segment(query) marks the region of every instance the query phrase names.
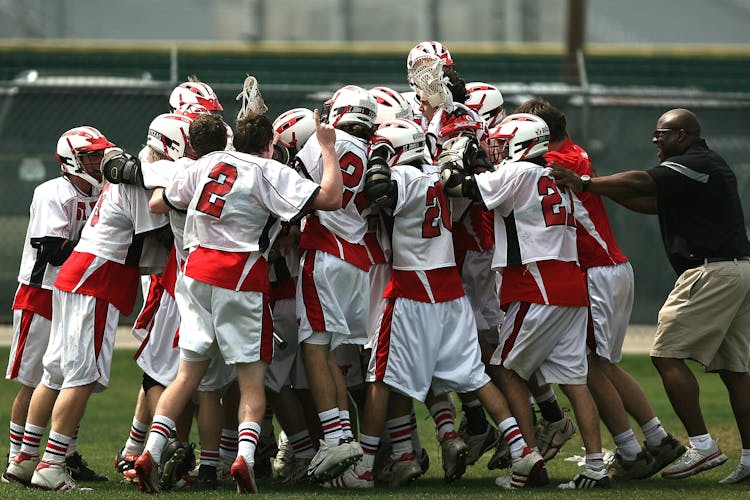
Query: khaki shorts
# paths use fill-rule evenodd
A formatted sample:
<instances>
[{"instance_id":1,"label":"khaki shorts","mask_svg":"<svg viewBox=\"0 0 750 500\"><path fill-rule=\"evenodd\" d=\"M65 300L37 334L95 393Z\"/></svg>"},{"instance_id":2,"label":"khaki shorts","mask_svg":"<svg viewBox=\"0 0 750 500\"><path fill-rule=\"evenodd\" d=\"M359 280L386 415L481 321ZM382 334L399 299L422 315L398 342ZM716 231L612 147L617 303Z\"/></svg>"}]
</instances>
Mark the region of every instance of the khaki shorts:
<instances>
[{"instance_id":1,"label":"khaki shorts","mask_svg":"<svg viewBox=\"0 0 750 500\"><path fill-rule=\"evenodd\" d=\"M747 373L750 359L750 261L729 261L712 263L685 271L678 279L659 314L656 336L650 352L651 357L658 357L695 360L702 364L706 371L724 370L734 372Z\"/></svg>"}]
</instances>

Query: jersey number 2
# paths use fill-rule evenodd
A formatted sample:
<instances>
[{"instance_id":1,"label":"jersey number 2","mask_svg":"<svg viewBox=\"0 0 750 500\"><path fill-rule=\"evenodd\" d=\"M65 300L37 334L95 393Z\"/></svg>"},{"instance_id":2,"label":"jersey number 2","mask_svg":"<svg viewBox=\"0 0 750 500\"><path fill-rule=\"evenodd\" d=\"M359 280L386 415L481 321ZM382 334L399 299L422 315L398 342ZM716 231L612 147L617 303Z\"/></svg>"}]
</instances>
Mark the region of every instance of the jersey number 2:
<instances>
[{"instance_id":1,"label":"jersey number 2","mask_svg":"<svg viewBox=\"0 0 750 500\"><path fill-rule=\"evenodd\" d=\"M422 238L434 238L441 234L440 224L438 223L438 219L442 219L442 226L451 231L452 225L449 208L441 185L439 182L428 188L426 194L426 205L427 207L422 227Z\"/></svg>"},{"instance_id":2,"label":"jersey number 2","mask_svg":"<svg viewBox=\"0 0 750 500\"><path fill-rule=\"evenodd\" d=\"M541 202L542 206L542 210L546 226L557 226L562 225L575 226L572 206L572 199L570 205L570 212L563 204L563 196L554 180L550 177L542 176L538 182L538 194L542 196Z\"/></svg>"},{"instance_id":3,"label":"jersey number 2","mask_svg":"<svg viewBox=\"0 0 750 500\"><path fill-rule=\"evenodd\" d=\"M214 166L208 176L212 180L205 184L196 206L196 210L217 218L221 216L225 202L224 196L230 192L237 177L237 171L236 167L222 162Z\"/></svg>"}]
</instances>

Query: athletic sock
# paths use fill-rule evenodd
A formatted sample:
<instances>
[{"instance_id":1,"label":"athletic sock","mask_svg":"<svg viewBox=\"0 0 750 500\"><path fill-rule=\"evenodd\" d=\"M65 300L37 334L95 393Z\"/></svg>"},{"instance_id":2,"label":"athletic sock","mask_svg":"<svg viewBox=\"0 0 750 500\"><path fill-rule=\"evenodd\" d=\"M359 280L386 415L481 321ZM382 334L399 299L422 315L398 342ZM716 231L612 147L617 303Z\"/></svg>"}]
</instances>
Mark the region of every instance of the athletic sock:
<instances>
[{"instance_id":1,"label":"athletic sock","mask_svg":"<svg viewBox=\"0 0 750 500\"><path fill-rule=\"evenodd\" d=\"M168 440L172 431L175 427L174 421L163 415L155 415L152 421L148 438L144 450L150 453L154 463L160 463L161 459L162 451Z\"/></svg>"},{"instance_id":2,"label":"athletic sock","mask_svg":"<svg viewBox=\"0 0 750 500\"><path fill-rule=\"evenodd\" d=\"M258 443L260 432L260 426L257 422L247 421L240 424L238 428L238 455L243 457L248 466L254 465L254 455Z\"/></svg>"}]
</instances>

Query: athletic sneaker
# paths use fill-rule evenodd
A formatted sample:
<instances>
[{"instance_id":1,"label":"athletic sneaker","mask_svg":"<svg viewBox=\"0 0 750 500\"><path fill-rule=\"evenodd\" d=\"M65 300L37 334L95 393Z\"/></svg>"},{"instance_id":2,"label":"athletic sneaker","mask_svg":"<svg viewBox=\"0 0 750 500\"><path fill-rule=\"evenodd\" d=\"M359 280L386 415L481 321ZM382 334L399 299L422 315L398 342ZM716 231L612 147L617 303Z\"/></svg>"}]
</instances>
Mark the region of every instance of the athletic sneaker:
<instances>
[{"instance_id":1,"label":"athletic sneaker","mask_svg":"<svg viewBox=\"0 0 750 500\"><path fill-rule=\"evenodd\" d=\"M68 467L63 463L53 463L41 461L34 472L30 484L31 487L44 490L59 491L63 491L76 490L80 491L91 490L90 488L80 488L71 475Z\"/></svg>"},{"instance_id":2,"label":"athletic sneaker","mask_svg":"<svg viewBox=\"0 0 750 500\"><path fill-rule=\"evenodd\" d=\"M512 464L511 453L507 441L501 437L498 442L493 455L488 462L487 467L489 470L510 468Z\"/></svg>"},{"instance_id":3,"label":"athletic sneaker","mask_svg":"<svg viewBox=\"0 0 750 500\"><path fill-rule=\"evenodd\" d=\"M389 484L392 487L398 487L408 484L417 478L422 475L422 470L414 452L410 452L402 455L391 462L390 466L391 472L391 476Z\"/></svg>"},{"instance_id":4,"label":"athletic sneaker","mask_svg":"<svg viewBox=\"0 0 750 500\"><path fill-rule=\"evenodd\" d=\"M728 476L720 481L718 482L721 484L734 484L741 483L750 482L750 466L744 465L740 463L732 473Z\"/></svg>"},{"instance_id":5,"label":"athletic sneaker","mask_svg":"<svg viewBox=\"0 0 750 500\"><path fill-rule=\"evenodd\" d=\"M140 491L146 493L160 493L160 488L161 466L154 461L150 452L146 451L136 459L135 466L135 471Z\"/></svg>"},{"instance_id":6,"label":"athletic sneaker","mask_svg":"<svg viewBox=\"0 0 750 500\"><path fill-rule=\"evenodd\" d=\"M77 481L94 482L99 482L108 481L107 477L99 474L90 468L89 468L87 463L77 451L72 455L65 457L65 464L70 470L70 474L73 479Z\"/></svg>"},{"instance_id":7,"label":"athletic sneaker","mask_svg":"<svg viewBox=\"0 0 750 500\"><path fill-rule=\"evenodd\" d=\"M425 448L422 448L417 460L420 466L421 471L423 476L429 469L430 465L430 457Z\"/></svg>"},{"instance_id":8,"label":"athletic sneaker","mask_svg":"<svg viewBox=\"0 0 750 500\"><path fill-rule=\"evenodd\" d=\"M466 461L467 465L473 465L483 454L496 446L501 436L499 431L491 425L487 425L487 428L485 432L480 434L474 435L467 434L467 438L466 443L468 447L468 451Z\"/></svg>"},{"instance_id":9,"label":"athletic sneaker","mask_svg":"<svg viewBox=\"0 0 750 500\"><path fill-rule=\"evenodd\" d=\"M561 448L576 432L576 426L572 419L565 414L562 419L555 422L551 422L544 420L541 421L541 427L536 439L539 450L545 461L549 461L555 457Z\"/></svg>"},{"instance_id":10,"label":"athletic sneaker","mask_svg":"<svg viewBox=\"0 0 750 500\"><path fill-rule=\"evenodd\" d=\"M671 434L668 434L659 445L648 445L645 441L643 446L654 458L658 466L658 470L662 469L676 460L686 452L687 448L676 440Z\"/></svg>"},{"instance_id":11,"label":"athletic sneaker","mask_svg":"<svg viewBox=\"0 0 750 500\"><path fill-rule=\"evenodd\" d=\"M444 472L444 480L449 483L458 479L464 474L466 467L466 462L468 451L468 446L460 437L456 431L446 432L440 444L441 453Z\"/></svg>"},{"instance_id":12,"label":"athletic sneaker","mask_svg":"<svg viewBox=\"0 0 750 500\"><path fill-rule=\"evenodd\" d=\"M302 457L292 457L292 459L286 463L283 469L278 473L282 484L300 484L309 482L309 478L307 474L311 459Z\"/></svg>"},{"instance_id":13,"label":"athletic sneaker","mask_svg":"<svg viewBox=\"0 0 750 500\"><path fill-rule=\"evenodd\" d=\"M133 470L134 468L135 462L139 455L125 454L125 448L123 447L116 455L114 459L114 468L117 473L122 474L129 470Z\"/></svg>"},{"instance_id":14,"label":"athletic sneaker","mask_svg":"<svg viewBox=\"0 0 750 500\"><path fill-rule=\"evenodd\" d=\"M9 463L4 476L10 481L20 483L28 487L29 485L35 470L40 461L39 456L32 456L22 452L19 452L13 461Z\"/></svg>"},{"instance_id":15,"label":"athletic sneaker","mask_svg":"<svg viewBox=\"0 0 750 500\"><path fill-rule=\"evenodd\" d=\"M294 452L285 432L282 430L279 434L277 445L277 451L272 463L272 469L275 474L280 477L284 477L281 473L285 468L287 464L291 462L294 457Z\"/></svg>"},{"instance_id":16,"label":"athletic sneaker","mask_svg":"<svg viewBox=\"0 0 750 500\"><path fill-rule=\"evenodd\" d=\"M586 467L582 472L577 475L569 482L558 485L559 489L582 489L605 488L610 488L610 481L605 468L598 470L594 470Z\"/></svg>"},{"instance_id":17,"label":"athletic sneaker","mask_svg":"<svg viewBox=\"0 0 750 500\"><path fill-rule=\"evenodd\" d=\"M495 483L499 487L510 490L515 489L519 489L536 486L545 486L549 481L544 460L541 454L528 447L524 449L522 457L512 462L512 474L496 478Z\"/></svg>"},{"instance_id":18,"label":"athletic sneaker","mask_svg":"<svg viewBox=\"0 0 750 500\"><path fill-rule=\"evenodd\" d=\"M317 482L329 481L339 476L351 465L357 462L363 455L360 444L351 438L341 438L337 446L330 446L323 440L320 441L320 445L316 454L311 461L308 470L308 475L313 480Z\"/></svg>"},{"instance_id":19,"label":"athletic sneaker","mask_svg":"<svg viewBox=\"0 0 750 500\"><path fill-rule=\"evenodd\" d=\"M680 460L671 466L663 470L661 476L667 479L680 479L688 477L718 466L725 462L729 459L720 449L716 441L712 441L711 446L705 450L698 449L690 446Z\"/></svg>"},{"instance_id":20,"label":"athletic sneaker","mask_svg":"<svg viewBox=\"0 0 750 500\"><path fill-rule=\"evenodd\" d=\"M342 474L335 478L322 484L322 486L326 488L347 489L372 489L374 486L374 481L372 471L363 469L359 467L359 463L356 463L345 470Z\"/></svg>"},{"instance_id":21,"label":"athletic sneaker","mask_svg":"<svg viewBox=\"0 0 750 500\"><path fill-rule=\"evenodd\" d=\"M247 464L242 456L238 456L232 465L230 471L237 487L238 493L254 494L258 491L252 466Z\"/></svg>"},{"instance_id":22,"label":"athletic sneaker","mask_svg":"<svg viewBox=\"0 0 750 500\"><path fill-rule=\"evenodd\" d=\"M633 460L627 460L623 459L619 452L615 452L614 460L609 469L608 474L611 479L630 480L645 479L656 473L659 469L657 462L654 459L646 450L642 450Z\"/></svg>"},{"instance_id":23,"label":"athletic sneaker","mask_svg":"<svg viewBox=\"0 0 750 500\"><path fill-rule=\"evenodd\" d=\"M215 490L218 488L217 469L216 467L201 464L199 467L198 476L191 483L192 490Z\"/></svg>"}]
</instances>

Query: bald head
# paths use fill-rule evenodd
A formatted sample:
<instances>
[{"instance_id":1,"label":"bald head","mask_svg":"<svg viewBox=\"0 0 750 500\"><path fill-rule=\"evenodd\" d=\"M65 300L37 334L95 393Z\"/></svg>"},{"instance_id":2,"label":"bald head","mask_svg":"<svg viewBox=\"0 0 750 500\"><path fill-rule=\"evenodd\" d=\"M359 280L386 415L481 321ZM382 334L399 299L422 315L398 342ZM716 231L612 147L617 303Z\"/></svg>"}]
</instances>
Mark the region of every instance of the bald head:
<instances>
[{"instance_id":1,"label":"bald head","mask_svg":"<svg viewBox=\"0 0 750 500\"><path fill-rule=\"evenodd\" d=\"M686 109L678 108L667 111L661 116L657 123L657 128L665 128L684 129L687 136L698 137L701 135L700 125L697 118L694 113Z\"/></svg>"}]
</instances>

